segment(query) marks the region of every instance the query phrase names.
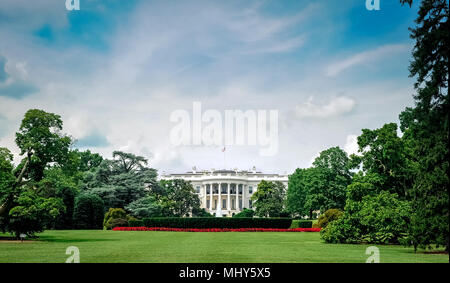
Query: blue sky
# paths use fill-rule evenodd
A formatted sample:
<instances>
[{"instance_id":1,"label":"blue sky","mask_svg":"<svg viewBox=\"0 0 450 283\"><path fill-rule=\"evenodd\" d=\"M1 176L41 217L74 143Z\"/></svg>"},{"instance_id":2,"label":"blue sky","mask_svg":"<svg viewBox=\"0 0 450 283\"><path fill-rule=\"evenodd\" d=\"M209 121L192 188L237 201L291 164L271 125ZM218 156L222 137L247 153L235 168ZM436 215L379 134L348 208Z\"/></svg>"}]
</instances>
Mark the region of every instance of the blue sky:
<instances>
[{"instance_id":1,"label":"blue sky","mask_svg":"<svg viewBox=\"0 0 450 283\"><path fill-rule=\"evenodd\" d=\"M203 169L218 168L223 165L220 147L174 147L169 145L170 113L177 109L191 110L193 101L201 101L204 108L222 111L229 109L279 109L279 153L271 157L261 157L254 146L230 146L227 151L227 166L245 169L255 166L263 171L292 172L295 168L309 166L320 151L332 146L339 146L351 153L355 151L355 139L363 128L377 128L388 122L397 122L399 113L407 106L412 106L413 79L408 77L408 68L413 44L408 31L417 14L417 2L413 7L403 6L396 0L381 0L381 11L367 11L364 0L334 1L247 1L187 0L157 1L81 0L80 11L66 11L64 0L38 0L31 5L25 0L5 0L0 3L0 126L0 144L18 153L14 145L14 135L27 108L40 108L63 116L65 131L78 139L76 146L82 149L88 147L110 158L112 151L119 149L146 156L156 169L172 172L189 170L193 166Z\"/></svg>"}]
</instances>

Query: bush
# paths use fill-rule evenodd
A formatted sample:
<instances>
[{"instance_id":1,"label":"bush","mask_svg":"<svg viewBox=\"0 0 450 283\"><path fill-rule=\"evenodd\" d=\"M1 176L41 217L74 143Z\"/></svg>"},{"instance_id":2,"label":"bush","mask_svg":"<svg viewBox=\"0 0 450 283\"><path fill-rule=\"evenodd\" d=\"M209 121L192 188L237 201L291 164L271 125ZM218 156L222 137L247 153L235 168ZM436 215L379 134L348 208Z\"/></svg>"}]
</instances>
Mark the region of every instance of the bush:
<instances>
[{"instance_id":1,"label":"bush","mask_svg":"<svg viewBox=\"0 0 450 283\"><path fill-rule=\"evenodd\" d=\"M128 227L128 220L124 218L113 218L109 220L104 227L108 230L111 230L115 228L116 227Z\"/></svg>"},{"instance_id":2,"label":"bush","mask_svg":"<svg viewBox=\"0 0 450 283\"><path fill-rule=\"evenodd\" d=\"M346 210L342 216L336 220L329 223L321 232L322 239L330 243L378 243L383 244L392 243L397 244L405 241L412 210L409 202L398 199L397 195L382 190L378 195L370 196L372 195L364 196L360 202L351 201L347 203Z\"/></svg>"},{"instance_id":3,"label":"bush","mask_svg":"<svg viewBox=\"0 0 450 283\"><path fill-rule=\"evenodd\" d=\"M318 220L317 226L319 226L316 228L324 228L331 222L338 219L342 216L343 212L341 210L337 209L330 209L326 211L325 212L325 213L321 215L320 216Z\"/></svg>"},{"instance_id":4,"label":"bush","mask_svg":"<svg viewBox=\"0 0 450 283\"><path fill-rule=\"evenodd\" d=\"M74 218L74 224L75 228L82 229L102 229L104 216L104 204L101 198L96 195L92 194L82 194L75 199Z\"/></svg>"},{"instance_id":5,"label":"bush","mask_svg":"<svg viewBox=\"0 0 450 283\"><path fill-rule=\"evenodd\" d=\"M290 227L292 220L293 219L287 218L236 218L219 217L209 218L211 217L203 218L198 217L190 218L147 218L143 219L144 226L149 227L157 227L180 228L275 228L286 229Z\"/></svg>"},{"instance_id":6,"label":"bush","mask_svg":"<svg viewBox=\"0 0 450 283\"><path fill-rule=\"evenodd\" d=\"M103 222L103 227L109 230L110 229L112 229L110 223L112 220L117 219L125 219L123 220L127 221L127 215L124 209L120 208L109 208L108 212L105 215Z\"/></svg>"},{"instance_id":7,"label":"bush","mask_svg":"<svg viewBox=\"0 0 450 283\"><path fill-rule=\"evenodd\" d=\"M233 217L238 218L252 218L254 215L254 211L252 209L248 209L244 208L242 211L234 215Z\"/></svg>"},{"instance_id":8,"label":"bush","mask_svg":"<svg viewBox=\"0 0 450 283\"><path fill-rule=\"evenodd\" d=\"M292 224L291 224L290 228L312 228L312 221L310 220L292 220Z\"/></svg>"}]
</instances>

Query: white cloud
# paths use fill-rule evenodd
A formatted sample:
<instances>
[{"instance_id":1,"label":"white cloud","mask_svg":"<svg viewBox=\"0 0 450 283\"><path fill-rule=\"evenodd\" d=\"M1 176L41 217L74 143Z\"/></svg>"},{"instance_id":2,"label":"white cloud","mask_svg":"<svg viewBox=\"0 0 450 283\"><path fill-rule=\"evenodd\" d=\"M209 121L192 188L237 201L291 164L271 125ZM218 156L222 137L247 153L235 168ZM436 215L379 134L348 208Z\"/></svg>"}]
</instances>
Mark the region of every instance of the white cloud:
<instances>
[{"instance_id":1,"label":"white cloud","mask_svg":"<svg viewBox=\"0 0 450 283\"><path fill-rule=\"evenodd\" d=\"M353 154L357 154L358 150L357 137L359 136L355 135L348 135L346 139L346 142L344 146L344 151L349 155Z\"/></svg>"},{"instance_id":2,"label":"white cloud","mask_svg":"<svg viewBox=\"0 0 450 283\"><path fill-rule=\"evenodd\" d=\"M333 63L327 67L325 72L326 76L330 77L334 77L338 75L342 72L350 68L366 64L372 63L382 58L384 58L406 50L408 50L408 46L403 44L393 44L391 45L386 45L370 50L358 53L352 56L342 60Z\"/></svg>"},{"instance_id":3,"label":"white cloud","mask_svg":"<svg viewBox=\"0 0 450 283\"><path fill-rule=\"evenodd\" d=\"M308 101L300 104L295 107L295 116L300 119L305 118L326 118L335 117L352 111L356 103L354 99L342 96L333 98L325 104L315 104L311 96Z\"/></svg>"}]
</instances>

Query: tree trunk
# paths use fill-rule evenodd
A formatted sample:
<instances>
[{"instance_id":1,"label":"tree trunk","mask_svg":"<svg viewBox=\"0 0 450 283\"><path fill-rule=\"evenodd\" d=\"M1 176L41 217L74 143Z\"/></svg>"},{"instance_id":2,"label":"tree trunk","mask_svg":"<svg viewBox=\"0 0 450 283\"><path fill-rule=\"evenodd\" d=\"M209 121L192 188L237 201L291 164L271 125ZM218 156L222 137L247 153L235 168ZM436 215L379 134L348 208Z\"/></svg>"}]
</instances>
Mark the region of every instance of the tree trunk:
<instances>
[{"instance_id":1,"label":"tree trunk","mask_svg":"<svg viewBox=\"0 0 450 283\"><path fill-rule=\"evenodd\" d=\"M10 194L6 199L4 203L0 206L0 217L2 216L9 211L9 207L10 207L14 199L14 196L15 190L22 182L23 176L25 172L28 167L31 157L31 154L29 153L26 161L23 168L22 169L13 186L13 188Z\"/></svg>"}]
</instances>

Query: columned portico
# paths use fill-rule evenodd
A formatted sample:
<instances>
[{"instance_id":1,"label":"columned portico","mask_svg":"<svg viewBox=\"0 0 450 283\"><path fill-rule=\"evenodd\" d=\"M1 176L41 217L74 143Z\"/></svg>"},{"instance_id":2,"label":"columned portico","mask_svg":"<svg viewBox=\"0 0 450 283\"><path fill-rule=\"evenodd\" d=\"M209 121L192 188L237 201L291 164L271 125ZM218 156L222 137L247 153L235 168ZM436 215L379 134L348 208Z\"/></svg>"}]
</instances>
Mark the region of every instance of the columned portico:
<instances>
[{"instance_id":1,"label":"columned portico","mask_svg":"<svg viewBox=\"0 0 450 283\"><path fill-rule=\"evenodd\" d=\"M288 176L276 174L264 174L255 170L251 171L223 170L213 170L209 171L198 172L194 171L183 174L164 174L160 177L167 180L174 179L183 179L191 182L194 188L196 188L201 201L201 207L206 209L210 213L218 217L227 216L231 216L240 212L245 208L249 208L248 204L252 195L257 189L258 184L261 180L272 181L279 181L287 186Z\"/></svg>"}]
</instances>

